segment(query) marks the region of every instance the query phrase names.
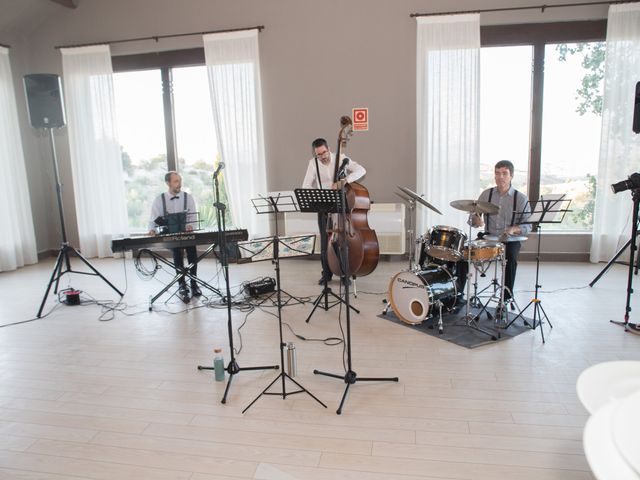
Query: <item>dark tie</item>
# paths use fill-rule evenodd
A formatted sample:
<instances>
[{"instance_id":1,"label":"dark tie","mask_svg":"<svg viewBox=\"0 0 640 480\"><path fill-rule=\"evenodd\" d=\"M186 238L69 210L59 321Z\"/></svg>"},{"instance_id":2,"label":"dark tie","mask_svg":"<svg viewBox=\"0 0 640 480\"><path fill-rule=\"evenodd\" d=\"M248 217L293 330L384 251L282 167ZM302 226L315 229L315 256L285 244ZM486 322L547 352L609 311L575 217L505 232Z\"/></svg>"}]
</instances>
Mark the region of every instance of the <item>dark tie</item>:
<instances>
[{"instance_id":1,"label":"dark tie","mask_svg":"<svg viewBox=\"0 0 640 480\"><path fill-rule=\"evenodd\" d=\"M176 196L173 196L169 199L172 200L179 199L179 195L174 195Z\"/></svg>"}]
</instances>

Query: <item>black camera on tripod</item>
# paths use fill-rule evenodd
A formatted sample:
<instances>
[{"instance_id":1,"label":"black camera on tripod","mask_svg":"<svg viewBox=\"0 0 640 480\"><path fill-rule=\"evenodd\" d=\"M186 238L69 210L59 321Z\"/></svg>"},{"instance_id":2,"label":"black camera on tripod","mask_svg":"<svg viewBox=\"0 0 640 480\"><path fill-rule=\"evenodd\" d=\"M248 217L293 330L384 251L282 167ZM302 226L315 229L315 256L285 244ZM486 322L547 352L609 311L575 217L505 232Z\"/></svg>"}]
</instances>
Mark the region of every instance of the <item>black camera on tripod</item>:
<instances>
[{"instance_id":1,"label":"black camera on tripod","mask_svg":"<svg viewBox=\"0 0 640 480\"><path fill-rule=\"evenodd\" d=\"M632 190L640 188L640 173L637 172L632 174L625 180L612 184L611 187L614 194L628 190Z\"/></svg>"}]
</instances>

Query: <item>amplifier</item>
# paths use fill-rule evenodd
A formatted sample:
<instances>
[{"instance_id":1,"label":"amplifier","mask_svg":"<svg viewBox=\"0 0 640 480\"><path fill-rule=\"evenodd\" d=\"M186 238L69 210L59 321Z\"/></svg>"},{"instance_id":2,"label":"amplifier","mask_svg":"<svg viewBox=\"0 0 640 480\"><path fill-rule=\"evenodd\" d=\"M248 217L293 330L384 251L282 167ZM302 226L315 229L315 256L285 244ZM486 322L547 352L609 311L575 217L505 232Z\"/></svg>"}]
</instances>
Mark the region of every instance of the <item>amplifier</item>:
<instances>
[{"instance_id":1,"label":"amplifier","mask_svg":"<svg viewBox=\"0 0 640 480\"><path fill-rule=\"evenodd\" d=\"M247 294L251 296L258 296L263 294L268 293L274 292L276 283L274 278L270 277L266 277L256 281L249 282L245 285L244 289Z\"/></svg>"}]
</instances>

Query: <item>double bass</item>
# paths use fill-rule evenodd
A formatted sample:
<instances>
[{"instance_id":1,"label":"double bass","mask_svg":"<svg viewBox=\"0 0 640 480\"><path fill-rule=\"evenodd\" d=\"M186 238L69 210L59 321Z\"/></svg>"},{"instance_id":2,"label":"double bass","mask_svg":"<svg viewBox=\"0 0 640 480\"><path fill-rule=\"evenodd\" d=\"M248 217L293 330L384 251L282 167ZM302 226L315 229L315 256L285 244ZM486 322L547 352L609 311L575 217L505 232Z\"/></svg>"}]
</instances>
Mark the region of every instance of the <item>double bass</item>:
<instances>
[{"instance_id":1,"label":"double bass","mask_svg":"<svg viewBox=\"0 0 640 480\"><path fill-rule=\"evenodd\" d=\"M374 271L378 263L379 257L379 245L375 231L369 227L367 216L371 203L368 190L361 184L354 182L344 184L344 196L346 200L346 215L338 214L338 221L334 223L329 234L327 256L329 267L332 273L339 276L365 276ZM339 164L341 160L341 154L352 133L352 121L350 117L344 115L341 119L341 128L339 132L335 160L334 185L339 182ZM343 271L340 259L340 255L345 239L347 244L348 258L346 262L347 271Z\"/></svg>"}]
</instances>

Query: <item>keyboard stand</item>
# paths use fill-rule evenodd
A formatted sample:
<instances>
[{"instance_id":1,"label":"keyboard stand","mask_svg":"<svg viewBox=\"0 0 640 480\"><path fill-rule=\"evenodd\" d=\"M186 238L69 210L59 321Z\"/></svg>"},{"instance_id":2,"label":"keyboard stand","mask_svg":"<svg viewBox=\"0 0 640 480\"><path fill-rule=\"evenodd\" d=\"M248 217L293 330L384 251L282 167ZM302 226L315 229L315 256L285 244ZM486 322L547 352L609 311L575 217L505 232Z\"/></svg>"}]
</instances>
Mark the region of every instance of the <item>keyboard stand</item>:
<instances>
[{"instance_id":1,"label":"keyboard stand","mask_svg":"<svg viewBox=\"0 0 640 480\"><path fill-rule=\"evenodd\" d=\"M199 285L211 291L217 295L223 297L222 292L208 283L202 280L195 275L190 274L190 269L213 251L217 244L211 244L203 253L199 255L193 263L181 268L174 265L173 262L168 260L160 254L147 248L139 250L138 257L143 253L147 253L153 258L178 271L172 280L154 296L150 299L148 309L152 312L152 306L154 302L171 288L175 284L186 277L189 277L191 281L195 282Z\"/></svg>"}]
</instances>

